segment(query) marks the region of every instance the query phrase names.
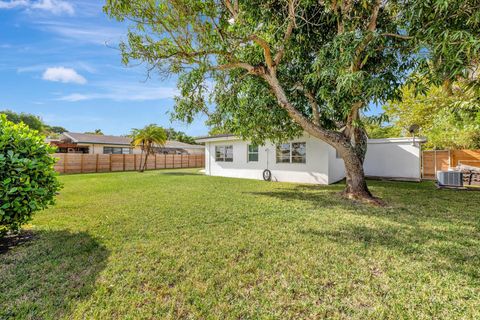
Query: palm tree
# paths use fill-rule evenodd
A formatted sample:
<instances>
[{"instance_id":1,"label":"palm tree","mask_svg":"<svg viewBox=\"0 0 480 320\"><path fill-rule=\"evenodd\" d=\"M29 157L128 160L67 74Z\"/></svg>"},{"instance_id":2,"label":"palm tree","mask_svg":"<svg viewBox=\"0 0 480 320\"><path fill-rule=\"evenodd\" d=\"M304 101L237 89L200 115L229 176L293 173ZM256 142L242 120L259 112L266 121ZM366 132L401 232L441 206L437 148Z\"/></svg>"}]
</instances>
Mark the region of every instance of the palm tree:
<instances>
[{"instance_id":1,"label":"palm tree","mask_svg":"<svg viewBox=\"0 0 480 320\"><path fill-rule=\"evenodd\" d=\"M131 133L132 143L133 146L140 146L142 151L140 163L139 172L143 172L146 168L147 163L148 155L153 153L153 149L155 145L164 146L167 139L167 135L165 130L155 124L150 124L141 129L132 129ZM145 157L142 164L143 153L145 153Z\"/></svg>"}]
</instances>

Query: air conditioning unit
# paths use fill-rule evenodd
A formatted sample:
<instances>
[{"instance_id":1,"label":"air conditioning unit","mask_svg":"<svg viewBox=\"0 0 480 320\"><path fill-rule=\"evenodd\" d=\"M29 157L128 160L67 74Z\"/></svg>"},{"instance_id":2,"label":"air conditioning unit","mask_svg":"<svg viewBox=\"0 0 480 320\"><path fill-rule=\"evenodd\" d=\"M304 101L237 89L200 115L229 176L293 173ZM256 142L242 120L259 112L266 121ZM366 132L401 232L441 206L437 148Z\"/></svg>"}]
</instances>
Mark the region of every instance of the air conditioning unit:
<instances>
[{"instance_id":1,"label":"air conditioning unit","mask_svg":"<svg viewBox=\"0 0 480 320\"><path fill-rule=\"evenodd\" d=\"M463 187L463 176L462 172L452 171L438 171L437 174L437 179L439 186L444 186Z\"/></svg>"}]
</instances>

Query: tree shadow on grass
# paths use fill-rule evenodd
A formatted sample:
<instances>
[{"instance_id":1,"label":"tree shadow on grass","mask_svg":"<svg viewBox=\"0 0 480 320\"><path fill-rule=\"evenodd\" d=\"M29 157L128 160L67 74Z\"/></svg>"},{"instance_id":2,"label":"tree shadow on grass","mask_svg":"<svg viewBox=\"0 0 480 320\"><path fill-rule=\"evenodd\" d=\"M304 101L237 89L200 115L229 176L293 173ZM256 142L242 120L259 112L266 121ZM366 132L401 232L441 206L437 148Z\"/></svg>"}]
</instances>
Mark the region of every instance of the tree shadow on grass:
<instances>
[{"instance_id":1,"label":"tree shadow on grass","mask_svg":"<svg viewBox=\"0 0 480 320\"><path fill-rule=\"evenodd\" d=\"M337 228L302 228L297 231L307 237L321 237L348 246L371 248L383 248L394 251L413 260L421 260L434 269L457 273L467 276L476 281L480 278L480 237L478 231L480 227L480 193L439 190L429 183L369 181L373 193L382 197L389 207L379 208L358 204L340 197L339 192L343 189L343 185L323 186L309 186L301 185L286 189L280 189L269 192L251 193L257 195L287 201L302 202L314 210L330 209L334 208L343 210L338 212L340 222ZM359 218L351 221L353 215ZM343 213L349 216L342 217Z\"/></svg>"},{"instance_id":2,"label":"tree shadow on grass","mask_svg":"<svg viewBox=\"0 0 480 320\"><path fill-rule=\"evenodd\" d=\"M199 173L185 172L162 172L160 173L164 175L181 176L201 176L203 175Z\"/></svg>"},{"instance_id":3,"label":"tree shadow on grass","mask_svg":"<svg viewBox=\"0 0 480 320\"><path fill-rule=\"evenodd\" d=\"M109 253L107 249L99 243L87 233L83 232L76 233L65 231L40 231L34 232L33 239L17 246L0 255L0 273L1 277L0 286L0 319L53 319L68 315L74 305L80 301L86 299L93 293L98 275L105 267Z\"/></svg>"}]
</instances>

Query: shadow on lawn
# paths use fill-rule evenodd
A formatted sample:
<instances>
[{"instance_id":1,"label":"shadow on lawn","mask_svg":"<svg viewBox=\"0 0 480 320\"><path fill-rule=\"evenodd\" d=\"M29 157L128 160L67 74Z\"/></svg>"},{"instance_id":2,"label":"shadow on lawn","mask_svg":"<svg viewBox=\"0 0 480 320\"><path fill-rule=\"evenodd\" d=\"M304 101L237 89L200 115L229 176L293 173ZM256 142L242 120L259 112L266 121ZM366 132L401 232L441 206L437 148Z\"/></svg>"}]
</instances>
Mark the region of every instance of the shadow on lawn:
<instances>
[{"instance_id":1,"label":"shadow on lawn","mask_svg":"<svg viewBox=\"0 0 480 320\"><path fill-rule=\"evenodd\" d=\"M163 172L160 174L164 175L181 176L202 176L202 175L198 173L186 172Z\"/></svg>"},{"instance_id":2,"label":"shadow on lawn","mask_svg":"<svg viewBox=\"0 0 480 320\"><path fill-rule=\"evenodd\" d=\"M344 210L338 212L339 218L342 222L338 228L301 229L297 231L307 237L321 237L348 246L369 248L380 247L387 248L413 260L421 260L434 269L460 273L478 281L480 274L480 237L478 231L480 227L480 213L478 209L480 205L480 193L437 190L430 183L370 182L372 193L380 196L387 202L388 208L379 208L358 204L341 198L339 192L343 189L343 185L323 186L299 186L267 192L251 193L255 195L266 196L285 201L298 201L305 202L315 210L338 208ZM349 222L351 215L370 218L366 224L363 219ZM341 217L346 213L349 217Z\"/></svg>"},{"instance_id":3,"label":"shadow on lawn","mask_svg":"<svg viewBox=\"0 0 480 320\"><path fill-rule=\"evenodd\" d=\"M107 249L85 232L74 233L66 231L40 231L33 234L33 238L27 243L22 244L0 255L0 272L2 280L0 284L0 319L16 318L21 319L52 319L67 316L72 307L80 300L87 299L95 289L95 282L99 274L105 267L109 253Z\"/></svg>"}]
</instances>

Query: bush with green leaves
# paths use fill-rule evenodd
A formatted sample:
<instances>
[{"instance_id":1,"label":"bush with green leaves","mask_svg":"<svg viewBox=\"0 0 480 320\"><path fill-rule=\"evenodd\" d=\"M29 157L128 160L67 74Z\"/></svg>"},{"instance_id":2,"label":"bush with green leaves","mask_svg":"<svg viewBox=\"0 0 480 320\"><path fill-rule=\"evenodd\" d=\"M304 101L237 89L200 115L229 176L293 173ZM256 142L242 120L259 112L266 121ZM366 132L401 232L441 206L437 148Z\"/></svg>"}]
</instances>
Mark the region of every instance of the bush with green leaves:
<instances>
[{"instance_id":1,"label":"bush with green leaves","mask_svg":"<svg viewBox=\"0 0 480 320\"><path fill-rule=\"evenodd\" d=\"M0 119L0 237L10 231L18 231L21 226L30 220L34 212L44 209L49 205L54 203L54 197L61 186L57 179L57 175L54 170L55 159L52 155L56 149L44 142L44 137L36 131L31 129L23 123L16 124L7 120L5 116L1 114Z\"/></svg>"}]
</instances>

